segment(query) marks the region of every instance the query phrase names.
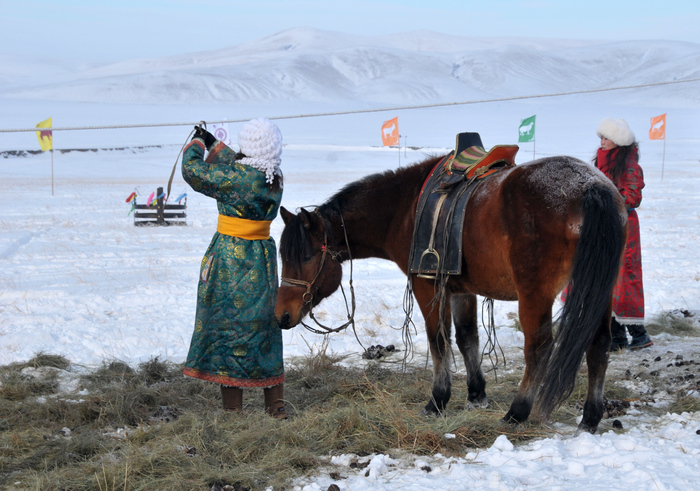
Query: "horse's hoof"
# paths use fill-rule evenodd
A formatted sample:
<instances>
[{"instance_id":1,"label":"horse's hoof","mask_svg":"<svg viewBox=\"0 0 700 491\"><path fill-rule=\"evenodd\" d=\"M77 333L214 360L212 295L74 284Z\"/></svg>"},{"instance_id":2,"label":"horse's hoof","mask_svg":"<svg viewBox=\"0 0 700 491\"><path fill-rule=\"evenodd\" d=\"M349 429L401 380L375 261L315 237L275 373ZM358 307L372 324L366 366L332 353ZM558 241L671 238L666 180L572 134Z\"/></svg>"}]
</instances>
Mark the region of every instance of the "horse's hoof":
<instances>
[{"instance_id":1,"label":"horse's hoof","mask_svg":"<svg viewBox=\"0 0 700 491\"><path fill-rule=\"evenodd\" d=\"M489 407L489 403L488 398L484 397L481 399L476 399L472 401L467 401L464 409L467 411L471 411L477 409L485 409Z\"/></svg>"},{"instance_id":2,"label":"horse's hoof","mask_svg":"<svg viewBox=\"0 0 700 491\"><path fill-rule=\"evenodd\" d=\"M522 419L518 418L515 414L510 411L502 418L503 422L510 425L518 425L524 422L528 418Z\"/></svg>"},{"instance_id":3,"label":"horse's hoof","mask_svg":"<svg viewBox=\"0 0 700 491\"><path fill-rule=\"evenodd\" d=\"M582 433L596 434L597 430L597 425L596 427L592 427L588 425L584 425L582 422L578 427L574 434L574 437L577 437Z\"/></svg>"},{"instance_id":4,"label":"horse's hoof","mask_svg":"<svg viewBox=\"0 0 700 491\"><path fill-rule=\"evenodd\" d=\"M420 414L423 416L439 416L443 413L440 411L431 404L427 404L423 409Z\"/></svg>"}]
</instances>

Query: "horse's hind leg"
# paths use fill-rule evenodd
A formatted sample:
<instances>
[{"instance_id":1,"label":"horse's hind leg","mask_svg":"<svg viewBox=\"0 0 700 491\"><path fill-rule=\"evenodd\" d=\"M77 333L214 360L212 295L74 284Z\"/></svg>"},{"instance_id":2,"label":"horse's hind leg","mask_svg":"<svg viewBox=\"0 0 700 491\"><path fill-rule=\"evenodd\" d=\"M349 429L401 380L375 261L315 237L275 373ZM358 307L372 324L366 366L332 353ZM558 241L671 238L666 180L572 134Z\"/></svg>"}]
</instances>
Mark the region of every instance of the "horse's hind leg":
<instances>
[{"instance_id":1,"label":"horse's hind leg","mask_svg":"<svg viewBox=\"0 0 700 491\"><path fill-rule=\"evenodd\" d=\"M473 407L484 408L488 406L488 401L485 390L486 382L481 367L481 355L479 349L479 341L476 296L471 294L461 295L451 294L451 306L455 329L456 343L464 359L467 372L468 396L468 403L466 409Z\"/></svg>"},{"instance_id":2,"label":"horse's hind leg","mask_svg":"<svg viewBox=\"0 0 700 491\"><path fill-rule=\"evenodd\" d=\"M432 395L430 400L423 410L424 414L439 414L445 409L451 397L450 348L450 330L451 326L450 311L450 304L446 301L444 316L444 323L441 329L439 318L439 308L437 298L434 302L435 288L432 281L414 279L414 294L423 313L433 366L433 376Z\"/></svg>"},{"instance_id":3,"label":"horse's hind leg","mask_svg":"<svg viewBox=\"0 0 700 491\"><path fill-rule=\"evenodd\" d=\"M595 433L604 412L604 384L609 356L609 348L611 341L610 325L611 309L609 309L603 318L591 345L586 352L586 356L588 371L588 388L583 410L583 418L578 427L577 434L583 431Z\"/></svg>"},{"instance_id":4,"label":"horse's hind leg","mask_svg":"<svg viewBox=\"0 0 700 491\"><path fill-rule=\"evenodd\" d=\"M553 300L530 294L529 298L521 298L519 302L519 316L525 339L524 353L525 359L525 371L516 396L509 410L503 419L507 422L520 423L526 421L530 414L537 391L536 379L541 365L546 366L551 349L552 341L552 310Z\"/></svg>"}]
</instances>

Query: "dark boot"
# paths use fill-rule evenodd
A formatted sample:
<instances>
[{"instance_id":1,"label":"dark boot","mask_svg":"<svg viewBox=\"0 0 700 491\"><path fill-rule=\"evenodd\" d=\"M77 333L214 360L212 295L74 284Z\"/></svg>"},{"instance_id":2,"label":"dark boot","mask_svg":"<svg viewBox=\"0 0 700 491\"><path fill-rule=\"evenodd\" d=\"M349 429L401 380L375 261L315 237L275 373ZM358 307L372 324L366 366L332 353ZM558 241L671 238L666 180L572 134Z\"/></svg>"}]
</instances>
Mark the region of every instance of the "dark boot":
<instances>
[{"instance_id":1,"label":"dark boot","mask_svg":"<svg viewBox=\"0 0 700 491\"><path fill-rule=\"evenodd\" d=\"M238 412L242 411L242 394L243 392L241 388L226 386L222 385L221 388L222 400L224 409L230 411Z\"/></svg>"},{"instance_id":2,"label":"dark boot","mask_svg":"<svg viewBox=\"0 0 700 491\"><path fill-rule=\"evenodd\" d=\"M284 384L280 384L266 389L264 389L265 412L273 417L277 419L287 419L287 414L283 399L284 398L283 389Z\"/></svg>"},{"instance_id":3,"label":"dark boot","mask_svg":"<svg viewBox=\"0 0 700 491\"><path fill-rule=\"evenodd\" d=\"M638 350L643 348L648 347L653 345L653 343L646 331L646 330L643 324L628 324L626 327L632 337L632 340L629 346L629 350Z\"/></svg>"},{"instance_id":4,"label":"dark boot","mask_svg":"<svg viewBox=\"0 0 700 491\"><path fill-rule=\"evenodd\" d=\"M611 331L612 339L610 349L611 352L620 351L628 347L628 342L624 326L619 323L615 318L611 318Z\"/></svg>"}]
</instances>

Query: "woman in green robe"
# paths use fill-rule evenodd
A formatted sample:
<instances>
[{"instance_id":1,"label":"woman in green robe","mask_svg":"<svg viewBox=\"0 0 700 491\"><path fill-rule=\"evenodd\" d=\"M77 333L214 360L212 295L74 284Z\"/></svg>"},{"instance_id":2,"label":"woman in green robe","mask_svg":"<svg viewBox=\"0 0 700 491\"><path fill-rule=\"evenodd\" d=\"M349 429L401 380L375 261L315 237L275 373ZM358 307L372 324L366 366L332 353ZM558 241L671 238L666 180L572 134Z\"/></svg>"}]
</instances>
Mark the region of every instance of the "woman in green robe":
<instances>
[{"instance_id":1,"label":"woman in green robe","mask_svg":"<svg viewBox=\"0 0 700 491\"><path fill-rule=\"evenodd\" d=\"M202 260L198 288L195 326L184 371L185 375L221 384L224 409L238 411L242 409L242 388L260 387L264 389L266 412L278 418L286 418L283 396L284 373L282 336L274 315L278 284L275 240L270 235L270 224L277 215L282 195L282 174L279 168L281 162L282 138L279 128L267 119L259 118L245 124L238 136L240 152L236 153L204 129L197 127L193 138L184 151L182 166L183 177L194 190L217 200L219 216L217 230ZM204 161L205 148L209 153Z\"/></svg>"}]
</instances>

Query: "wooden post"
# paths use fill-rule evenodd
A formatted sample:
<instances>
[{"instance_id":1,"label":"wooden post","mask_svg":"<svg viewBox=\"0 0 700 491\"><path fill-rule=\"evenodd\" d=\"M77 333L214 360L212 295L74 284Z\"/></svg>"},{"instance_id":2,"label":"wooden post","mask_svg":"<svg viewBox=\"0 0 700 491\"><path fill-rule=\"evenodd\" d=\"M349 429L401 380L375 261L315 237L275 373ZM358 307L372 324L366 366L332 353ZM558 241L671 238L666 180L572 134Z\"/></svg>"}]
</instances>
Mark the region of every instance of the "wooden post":
<instances>
[{"instance_id":1,"label":"wooden post","mask_svg":"<svg viewBox=\"0 0 700 491\"><path fill-rule=\"evenodd\" d=\"M165 196L161 197L163 198L158 198L157 207L157 216L156 223L159 225L165 225L164 214L164 206ZM156 196L160 197L163 193L163 188L158 186Z\"/></svg>"}]
</instances>

